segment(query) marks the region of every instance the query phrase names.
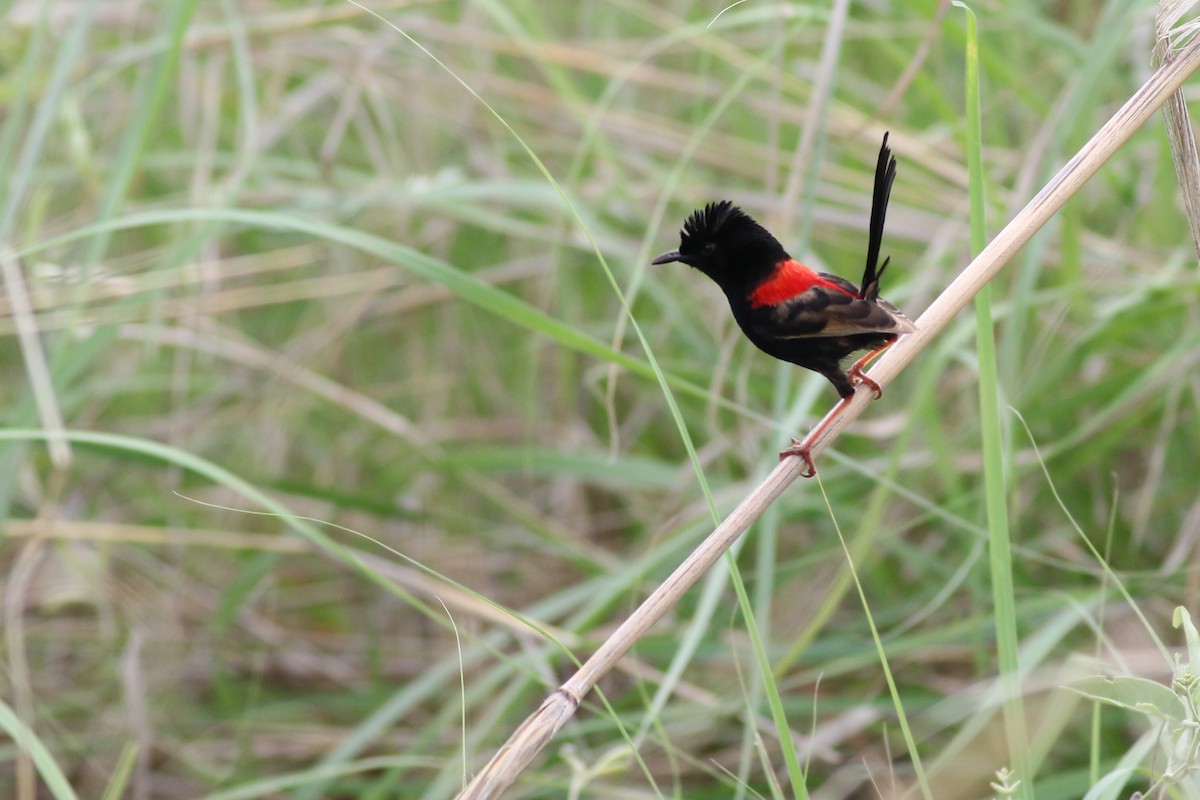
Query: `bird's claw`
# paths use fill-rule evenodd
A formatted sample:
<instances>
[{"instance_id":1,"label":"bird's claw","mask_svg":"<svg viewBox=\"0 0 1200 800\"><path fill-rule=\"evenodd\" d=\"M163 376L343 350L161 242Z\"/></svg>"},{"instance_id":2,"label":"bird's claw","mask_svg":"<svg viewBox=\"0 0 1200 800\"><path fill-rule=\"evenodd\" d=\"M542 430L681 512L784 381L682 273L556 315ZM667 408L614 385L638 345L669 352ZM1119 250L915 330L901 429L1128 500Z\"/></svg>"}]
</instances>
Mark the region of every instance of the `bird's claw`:
<instances>
[{"instance_id":1,"label":"bird's claw","mask_svg":"<svg viewBox=\"0 0 1200 800\"><path fill-rule=\"evenodd\" d=\"M876 399L880 399L883 395L882 389L878 383L864 374L860 366L856 365L847 373L852 381L856 379L858 382L870 388L873 392Z\"/></svg>"},{"instance_id":2,"label":"bird's claw","mask_svg":"<svg viewBox=\"0 0 1200 800\"><path fill-rule=\"evenodd\" d=\"M852 382L856 381L866 385L872 389L876 399L880 399L884 393L878 383L864 374L863 368L892 345L895 341L888 341L882 346L871 351L854 363L847 372L847 378Z\"/></svg>"},{"instance_id":3,"label":"bird's claw","mask_svg":"<svg viewBox=\"0 0 1200 800\"><path fill-rule=\"evenodd\" d=\"M793 437L791 440L791 446L780 452L780 461L784 460L789 457L797 457L803 460L805 466L800 473L801 477L808 478L815 476L816 472L815 464L812 459L810 447L802 444L801 440Z\"/></svg>"}]
</instances>

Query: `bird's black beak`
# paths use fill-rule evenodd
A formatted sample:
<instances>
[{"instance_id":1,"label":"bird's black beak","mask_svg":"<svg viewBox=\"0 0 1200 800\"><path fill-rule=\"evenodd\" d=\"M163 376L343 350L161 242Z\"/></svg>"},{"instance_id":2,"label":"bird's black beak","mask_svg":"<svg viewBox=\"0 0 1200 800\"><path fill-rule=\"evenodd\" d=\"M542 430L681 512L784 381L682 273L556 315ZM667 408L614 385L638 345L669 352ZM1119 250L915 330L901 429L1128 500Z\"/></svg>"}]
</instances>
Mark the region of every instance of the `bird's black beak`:
<instances>
[{"instance_id":1,"label":"bird's black beak","mask_svg":"<svg viewBox=\"0 0 1200 800\"><path fill-rule=\"evenodd\" d=\"M673 262L683 261L683 257L679 250L673 250L659 256L652 260L651 265L660 265Z\"/></svg>"}]
</instances>

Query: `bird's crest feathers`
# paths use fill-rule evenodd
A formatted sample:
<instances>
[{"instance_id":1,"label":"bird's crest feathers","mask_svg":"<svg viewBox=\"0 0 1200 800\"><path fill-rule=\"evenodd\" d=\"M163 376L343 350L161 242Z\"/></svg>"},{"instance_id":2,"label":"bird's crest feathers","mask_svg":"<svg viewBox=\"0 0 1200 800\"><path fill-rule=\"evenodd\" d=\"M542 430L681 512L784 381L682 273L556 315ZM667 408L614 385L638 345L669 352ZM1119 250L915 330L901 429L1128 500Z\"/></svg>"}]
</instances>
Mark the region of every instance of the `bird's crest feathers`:
<instances>
[{"instance_id":1,"label":"bird's crest feathers","mask_svg":"<svg viewBox=\"0 0 1200 800\"><path fill-rule=\"evenodd\" d=\"M687 250L691 245L720 238L726 239L761 236L773 241L774 237L752 218L728 200L708 203L703 209L696 210L686 220L681 231L681 250Z\"/></svg>"}]
</instances>

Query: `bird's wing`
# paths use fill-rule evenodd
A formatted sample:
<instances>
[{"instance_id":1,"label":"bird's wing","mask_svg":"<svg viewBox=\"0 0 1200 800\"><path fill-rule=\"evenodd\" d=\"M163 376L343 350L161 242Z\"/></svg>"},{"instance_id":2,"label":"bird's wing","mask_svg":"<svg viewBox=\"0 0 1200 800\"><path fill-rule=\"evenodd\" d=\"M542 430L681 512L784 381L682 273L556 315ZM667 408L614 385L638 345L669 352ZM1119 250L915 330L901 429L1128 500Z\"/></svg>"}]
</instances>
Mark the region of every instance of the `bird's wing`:
<instances>
[{"instance_id":1,"label":"bird's wing","mask_svg":"<svg viewBox=\"0 0 1200 800\"><path fill-rule=\"evenodd\" d=\"M861 300L857 295L858 287L837 276L821 273L819 277L837 286L816 285L797 295L759 309L760 317L763 321L762 333L770 333L771 338L790 339L843 336L867 333L908 333L915 330L915 326L900 312L884 300Z\"/></svg>"}]
</instances>

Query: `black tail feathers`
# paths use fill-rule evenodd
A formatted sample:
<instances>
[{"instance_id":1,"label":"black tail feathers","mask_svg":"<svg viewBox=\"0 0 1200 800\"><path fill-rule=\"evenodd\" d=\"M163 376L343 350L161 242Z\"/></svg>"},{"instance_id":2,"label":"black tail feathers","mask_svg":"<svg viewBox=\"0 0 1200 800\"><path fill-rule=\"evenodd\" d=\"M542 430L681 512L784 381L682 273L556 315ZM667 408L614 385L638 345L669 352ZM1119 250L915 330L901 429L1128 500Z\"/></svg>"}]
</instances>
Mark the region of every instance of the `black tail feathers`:
<instances>
[{"instance_id":1,"label":"black tail feathers","mask_svg":"<svg viewBox=\"0 0 1200 800\"><path fill-rule=\"evenodd\" d=\"M888 146L888 133L885 132L877 163L869 228L868 250L863 278L860 284L859 298L873 300L877 298L879 293L879 281L889 262L887 258L879 265L879 256L887 208L893 183L895 178L897 163Z\"/></svg>"}]
</instances>

